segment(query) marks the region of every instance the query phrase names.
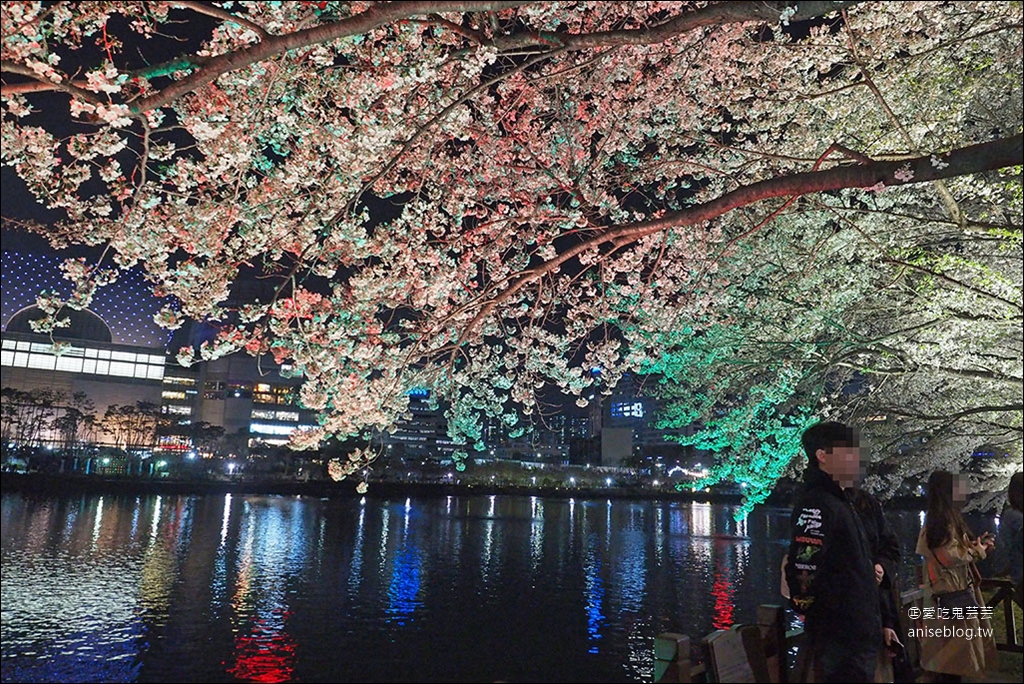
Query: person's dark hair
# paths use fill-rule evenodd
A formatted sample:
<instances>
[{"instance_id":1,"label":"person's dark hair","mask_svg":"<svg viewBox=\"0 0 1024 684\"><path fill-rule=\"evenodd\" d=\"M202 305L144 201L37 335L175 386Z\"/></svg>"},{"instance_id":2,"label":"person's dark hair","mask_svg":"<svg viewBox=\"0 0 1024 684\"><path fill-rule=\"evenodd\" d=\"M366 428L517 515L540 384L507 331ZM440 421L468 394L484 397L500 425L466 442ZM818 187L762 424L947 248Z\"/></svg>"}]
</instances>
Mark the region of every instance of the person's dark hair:
<instances>
[{"instance_id":1,"label":"person's dark hair","mask_svg":"<svg viewBox=\"0 0 1024 684\"><path fill-rule=\"evenodd\" d=\"M822 422L809 427L802 433L801 440L810 467L818 467L819 465L816 455L817 449L822 449L830 454L835 447L859 447L859 438L856 429L839 422Z\"/></svg>"},{"instance_id":2,"label":"person's dark hair","mask_svg":"<svg viewBox=\"0 0 1024 684\"><path fill-rule=\"evenodd\" d=\"M1017 472L1011 476L1009 484L1007 501L1011 507L1019 511L1024 510L1024 472Z\"/></svg>"},{"instance_id":3,"label":"person's dark hair","mask_svg":"<svg viewBox=\"0 0 1024 684\"><path fill-rule=\"evenodd\" d=\"M942 547L954 539L962 539L964 535L971 536L969 528L963 518L958 506L953 500L954 475L948 471L937 470L930 475L927 488L927 513L925 525L927 546L932 549Z\"/></svg>"}]
</instances>

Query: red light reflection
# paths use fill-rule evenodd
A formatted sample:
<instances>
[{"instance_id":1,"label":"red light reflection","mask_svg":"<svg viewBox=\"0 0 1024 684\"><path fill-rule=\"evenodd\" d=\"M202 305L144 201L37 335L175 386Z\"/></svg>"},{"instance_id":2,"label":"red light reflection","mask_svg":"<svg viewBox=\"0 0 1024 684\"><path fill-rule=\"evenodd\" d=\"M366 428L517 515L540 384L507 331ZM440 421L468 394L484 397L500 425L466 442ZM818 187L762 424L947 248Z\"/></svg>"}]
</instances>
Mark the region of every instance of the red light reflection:
<instances>
[{"instance_id":1,"label":"red light reflection","mask_svg":"<svg viewBox=\"0 0 1024 684\"><path fill-rule=\"evenodd\" d=\"M286 620L291 612L285 612L279 616L275 616L270 619L260 619L253 626L252 635L239 635L235 638L234 649L234 666L226 671L238 679L271 684L291 680L294 669L296 645L293 639L284 629Z\"/></svg>"},{"instance_id":2,"label":"red light reflection","mask_svg":"<svg viewBox=\"0 0 1024 684\"><path fill-rule=\"evenodd\" d=\"M734 602L735 588L730 578L731 564L728 558L728 545L723 543L716 543L714 582L710 593L715 597L712 626L716 629L729 629L734 621Z\"/></svg>"}]
</instances>

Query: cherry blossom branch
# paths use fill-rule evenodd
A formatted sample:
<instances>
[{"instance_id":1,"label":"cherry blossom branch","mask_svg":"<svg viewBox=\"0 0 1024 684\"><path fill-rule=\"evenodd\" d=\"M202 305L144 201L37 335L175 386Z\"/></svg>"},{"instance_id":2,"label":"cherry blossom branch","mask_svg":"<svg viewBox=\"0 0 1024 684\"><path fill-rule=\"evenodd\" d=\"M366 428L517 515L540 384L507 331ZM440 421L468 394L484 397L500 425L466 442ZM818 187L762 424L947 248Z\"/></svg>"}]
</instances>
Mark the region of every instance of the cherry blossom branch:
<instances>
[{"instance_id":1,"label":"cherry blossom branch","mask_svg":"<svg viewBox=\"0 0 1024 684\"><path fill-rule=\"evenodd\" d=\"M378 3L365 12L332 23L319 25L293 33L269 37L257 44L210 58L201 69L170 85L166 88L133 104L134 111L143 112L164 106L208 83L225 73L239 69L281 53L365 33L380 26L418 15L460 11L491 11L521 6L528 2L509 0L491 0L475 2L429 1L416 0L407 2Z\"/></svg>"},{"instance_id":2,"label":"cherry blossom branch","mask_svg":"<svg viewBox=\"0 0 1024 684\"><path fill-rule=\"evenodd\" d=\"M887 250L880 244L861 230L859 226L847 217L841 215L837 212L833 212L837 219L850 227L876 248L882 257L882 262L921 272L983 297L1011 307L1017 310L1023 309L1021 303L1012 301L937 271L915 264L887 256Z\"/></svg>"},{"instance_id":3,"label":"cherry blossom branch","mask_svg":"<svg viewBox=\"0 0 1024 684\"><path fill-rule=\"evenodd\" d=\"M476 31L470 30L462 26L444 18L437 14L430 14L427 20L417 19L412 19L404 20L410 23L418 23L441 26L446 28L470 40L479 45L486 43L487 41L484 35Z\"/></svg>"},{"instance_id":4,"label":"cherry blossom branch","mask_svg":"<svg viewBox=\"0 0 1024 684\"><path fill-rule=\"evenodd\" d=\"M179 71L185 64L197 70L160 91L131 103L132 109L137 114L165 106L228 72L240 69L280 53L364 33L383 25L425 14L431 17L443 12L480 12L512 8L531 3L525 1L503 0L451 2L418 0L398 3L378 3L365 12L337 21L282 35L268 35L265 30L240 17L197 3L180 1L175 4L243 25L261 35L260 43L209 58L176 60ZM659 43L686 32L708 26L757 21L777 22L784 16L793 21L811 19L858 4L860 0L827 2L739 2L715 3L644 29L608 31L573 35L544 32L533 32L496 38L490 43L501 50L532 46L557 47L570 51L621 45L647 45ZM34 72L20 73L36 80L34 84L3 84L3 94L67 89L43 80ZM169 73L162 65L146 69L152 73ZM18 74L4 63L3 70Z\"/></svg>"},{"instance_id":5,"label":"cherry blossom branch","mask_svg":"<svg viewBox=\"0 0 1024 684\"><path fill-rule=\"evenodd\" d=\"M842 189L857 188L878 189L990 171L1019 164L1024 152L1024 135L1020 134L1012 137L956 149L944 154L922 156L902 163L881 161L852 166L842 166L822 171L806 172L777 177L739 188L711 201L679 211L667 213L660 218L613 228L568 249L560 255L522 273L506 290L484 305L460 336L459 343L464 342L480 322L492 313L501 302L512 296L528 283L558 268L571 259L606 242L621 244L619 240L635 241L652 233L709 221L735 209L772 197L797 196Z\"/></svg>"},{"instance_id":6,"label":"cherry blossom branch","mask_svg":"<svg viewBox=\"0 0 1024 684\"><path fill-rule=\"evenodd\" d=\"M947 421L952 422L968 416L984 413L993 413L998 412L1002 413L1017 412L1024 410L1024 405L1020 404L1009 404L1005 405L980 406L967 409L948 415L937 416L897 409L889 409L889 413L896 415L931 421ZM1020 431L1018 426L1015 430Z\"/></svg>"},{"instance_id":7,"label":"cherry blossom branch","mask_svg":"<svg viewBox=\"0 0 1024 684\"><path fill-rule=\"evenodd\" d=\"M913 153L920 154L921 152L902 123L892 109L871 76L860 57L856 45L857 35L850 23L845 9L842 14L847 30L851 54L865 83L878 101L881 107L900 134ZM963 225L964 219L963 213L945 183L937 181L935 186L952 219L959 225Z\"/></svg>"},{"instance_id":8,"label":"cherry blossom branch","mask_svg":"<svg viewBox=\"0 0 1024 684\"><path fill-rule=\"evenodd\" d=\"M400 160L425 133L442 120L456 108L470 99L478 93L506 79L512 75L521 72L542 61L549 59L560 51L557 50L535 56L512 69L502 73L470 89L432 117L415 131L406 141L398 152L394 154L384 167L368 181L364 182L360 190L346 206L343 210L333 217L329 224L333 225L339 221L355 207L364 193L395 167Z\"/></svg>"},{"instance_id":9,"label":"cherry blossom branch","mask_svg":"<svg viewBox=\"0 0 1024 684\"><path fill-rule=\"evenodd\" d=\"M67 93L84 101L94 104L109 104L95 93L78 86L71 82L55 82L47 80L37 80L42 78L37 72L10 60L3 60L0 64L0 71L7 73L28 77L34 80L20 84L3 84L2 91L5 96L9 94L20 94L58 90Z\"/></svg>"},{"instance_id":10,"label":"cherry blossom branch","mask_svg":"<svg viewBox=\"0 0 1024 684\"><path fill-rule=\"evenodd\" d=\"M789 21L799 21L816 18L831 12L854 6L860 2L756 2L718 2L678 16L647 28L604 31L577 35L548 32L532 32L495 38L491 43L500 50L537 46L558 46L570 51L622 45L648 45L660 43L693 30L709 26L760 21L775 23L787 15Z\"/></svg>"},{"instance_id":11,"label":"cherry blossom branch","mask_svg":"<svg viewBox=\"0 0 1024 684\"><path fill-rule=\"evenodd\" d=\"M196 2L181 0L174 0L171 4L175 7L179 7L189 9L198 13L220 19L225 22L229 22L237 24L252 31L258 35L261 41L272 37L263 27L249 20L218 8L200 2Z\"/></svg>"}]
</instances>

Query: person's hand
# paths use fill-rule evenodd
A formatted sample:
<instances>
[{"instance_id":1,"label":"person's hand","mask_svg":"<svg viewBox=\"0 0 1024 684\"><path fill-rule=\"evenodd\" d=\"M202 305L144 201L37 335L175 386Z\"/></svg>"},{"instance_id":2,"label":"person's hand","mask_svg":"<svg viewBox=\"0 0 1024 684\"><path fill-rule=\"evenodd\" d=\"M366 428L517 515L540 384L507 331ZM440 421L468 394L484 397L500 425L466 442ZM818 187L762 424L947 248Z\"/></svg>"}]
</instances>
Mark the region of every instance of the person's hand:
<instances>
[{"instance_id":1,"label":"person's hand","mask_svg":"<svg viewBox=\"0 0 1024 684\"><path fill-rule=\"evenodd\" d=\"M987 552L991 551L994 547L995 543L995 537L989 532L985 532L978 538L977 542L978 546L982 548Z\"/></svg>"},{"instance_id":2,"label":"person's hand","mask_svg":"<svg viewBox=\"0 0 1024 684\"><path fill-rule=\"evenodd\" d=\"M899 641L897 633L892 629L887 627L882 629L884 642L887 647L894 643L898 645L902 646L901 642Z\"/></svg>"},{"instance_id":3,"label":"person's hand","mask_svg":"<svg viewBox=\"0 0 1024 684\"><path fill-rule=\"evenodd\" d=\"M876 563L874 566L876 584L880 584L884 576L884 568L880 564Z\"/></svg>"}]
</instances>

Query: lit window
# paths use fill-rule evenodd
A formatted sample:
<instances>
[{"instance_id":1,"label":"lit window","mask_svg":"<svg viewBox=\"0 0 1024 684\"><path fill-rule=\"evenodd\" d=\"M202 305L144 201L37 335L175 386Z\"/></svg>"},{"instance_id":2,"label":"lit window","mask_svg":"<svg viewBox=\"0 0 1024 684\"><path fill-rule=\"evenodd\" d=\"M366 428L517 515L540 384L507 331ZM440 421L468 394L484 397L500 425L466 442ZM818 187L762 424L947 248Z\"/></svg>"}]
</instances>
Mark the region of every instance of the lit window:
<instances>
[{"instance_id":1,"label":"lit window","mask_svg":"<svg viewBox=\"0 0 1024 684\"><path fill-rule=\"evenodd\" d=\"M292 411L276 411L274 416L277 420L284 421L288 421L297 422L299 419L299 413Z\"/></svg>"},{"instance_id":2,"label":"lit window","mask_svg":"<svg viewBox=\"0 0 1024 684\"><path fill-rule=\"evenodd\" d=\"M635 401L637 402L616 402L611 404L610 411L612 417L625 417L640 418L644 417L643 402Z\"/></svg>"},{"instance_id":3,"label":"lit window","mask_svg":"<svg viewBox=\"0 0 1024 684\"><path fill-rule=\"evenodd\" d=\"M184 391L170 391L164 390L162 393L162 398L170 400L185 400L186 396Z\"/></svg>"},{"instance_id":4,"label":"lit window","mask_svg":"<svg viewBox=\"0 0 1024 684\"><path fill-rule=\"evenodd\" d=\"M109 365L109 374L111 375L125 377L133 377L135 374L135 364L122 361L111 361Z\"/></svg>"},{"instance_id":5,"label":"lit window","mask_svg":"<svg viewBox=\"0 0 1024 684\"><path fill-rule=\"evenodd\" d=\"M64 356L56 357L56 370L61 371L81 373L82 372L84 359Z\"/></svg>"},{"instance_id":6,"label":"lit window","mask_svg":"<svg viewBox=\"0 0 1024 684\"><path fill-rule=\"evenodd\" d=\"M286 426L258 423L253 423L250 428L250 431L254 433L278 435L289 435L296 430L296 426Z\"/></svg>"},{"instance_id":7,"label":"lit window","mask_svg":"<svg viewBox=\"0 0 1024 684\"><path fill-rule=\"evenodd\" d=\"M47 370L55 370L55 365L56 357L50 354L30 354L28 358L27 367L29 368Z\"/></svg>"},{"instance_id":8,"label":"lit window","mask_svg":"<svg viewBox=\"0 0 1024 684\"><path fill-rule=\"evenodd\" d=\"M2 349L15 349L16 345L14 340L10 340L4 339L2 342Z\"/></svg>"}]
</instances>

